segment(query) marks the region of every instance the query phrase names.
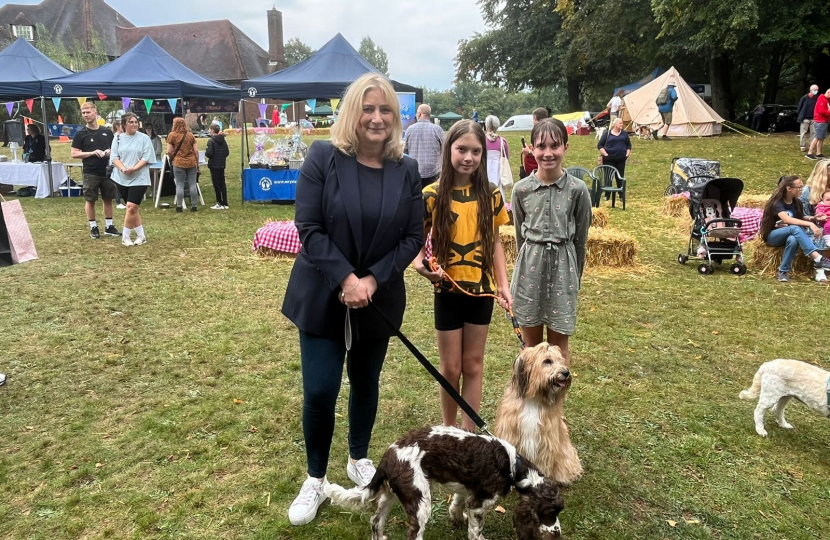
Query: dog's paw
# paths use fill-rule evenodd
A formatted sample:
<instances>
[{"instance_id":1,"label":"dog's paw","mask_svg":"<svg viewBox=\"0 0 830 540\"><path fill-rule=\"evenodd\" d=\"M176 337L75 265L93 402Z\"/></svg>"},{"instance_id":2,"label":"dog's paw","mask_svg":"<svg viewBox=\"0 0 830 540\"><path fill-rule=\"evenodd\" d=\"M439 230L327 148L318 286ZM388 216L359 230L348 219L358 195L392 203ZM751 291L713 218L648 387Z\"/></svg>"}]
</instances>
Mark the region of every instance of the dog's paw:
<instances>
[{"instance_id":1,"label":"dog's paw","mask_svg":"<svg viewBox=\"0 0 830 540\"><path fill-rule=\"evenodd\" d=\"M785 422L779 424L780 427L789 430L794 429L794 426L785 421Z\"/></svg>"},{"instance_id":2,"label":"dog's paw","mask_svg":"<svg viewBox=\"0 0 830 540\"><path fill-rule=\"evenodd\" d=\"M756 427L756 431L758 434L759 435L763 437L767 437L768 433L765 429L761 428L762 429L757 429Z\"/></svg>"}]
</instances>

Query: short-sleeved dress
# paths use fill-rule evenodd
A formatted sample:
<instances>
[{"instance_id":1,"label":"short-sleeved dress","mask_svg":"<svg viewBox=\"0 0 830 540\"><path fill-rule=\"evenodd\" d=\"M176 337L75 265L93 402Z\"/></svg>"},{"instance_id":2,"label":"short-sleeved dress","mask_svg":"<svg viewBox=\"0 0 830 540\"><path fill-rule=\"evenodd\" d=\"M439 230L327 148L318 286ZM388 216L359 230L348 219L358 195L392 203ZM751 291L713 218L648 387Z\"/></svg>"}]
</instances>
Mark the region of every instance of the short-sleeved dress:
<instances>
[{"instance_id":1,"label":"short-sleeved dress","mask_svg":"<svg viewBox=\"0 0 830 540\"><path fill-rule=\"evenodd\" d=\"M511 292L514 298L513 311L520 325L530 327L543 325L563 335L573 335L577 312L577 299L585 258L585 247L592 214L590 193L584 182L566 173L555 183L547 185L541 183L534 172L514 185L512 197L512 209L516 231L518 254L511 285Z\"/></svg>"}]
</instances>

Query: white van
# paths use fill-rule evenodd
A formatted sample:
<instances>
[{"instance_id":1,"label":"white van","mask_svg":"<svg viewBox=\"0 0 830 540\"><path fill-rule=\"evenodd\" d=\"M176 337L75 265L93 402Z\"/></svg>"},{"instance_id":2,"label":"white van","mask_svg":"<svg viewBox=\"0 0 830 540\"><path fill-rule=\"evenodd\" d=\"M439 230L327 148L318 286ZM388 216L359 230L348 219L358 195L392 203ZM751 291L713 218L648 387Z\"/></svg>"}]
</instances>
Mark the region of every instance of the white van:
<instances>
[{"instance_id":1,"label":"white van","mask_svg":"<svg viewBox=\"0 0 830 540\"><path fill-rule=\"evenodd\" d=\"M530 131L533 126L533 117L530 113L526 115L518 115L512 116L503 124L498 129L499 132L506 131Z\"/></svg>"}]
</instances>

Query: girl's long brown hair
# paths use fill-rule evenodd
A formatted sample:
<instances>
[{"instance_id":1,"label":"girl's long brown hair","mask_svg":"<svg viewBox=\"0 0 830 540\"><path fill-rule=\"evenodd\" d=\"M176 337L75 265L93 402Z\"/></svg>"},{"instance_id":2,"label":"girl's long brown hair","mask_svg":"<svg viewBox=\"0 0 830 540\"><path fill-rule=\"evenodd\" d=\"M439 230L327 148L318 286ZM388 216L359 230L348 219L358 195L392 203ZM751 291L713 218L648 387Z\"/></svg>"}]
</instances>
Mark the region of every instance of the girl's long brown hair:
<instances>
[{"instance_id":1,"label":"girl's long brown hair","mask_svg":"<svg viewBox=\"0 0 830 540\"><path fill-rule=\"evenodd\" d=\"M481 146L482 152L479 167L471 175L471 191L478 203L477 228L477 237L480 242L483 256L482 267L484 273L494 276L494 262L495 240L493 208L492 200L494 187L491 187L487 174L485 133L478 124L470 120L462 120L453 125L447 134L442 153L442 166L438 184L432 236L435 256L442 267L447 269L450 257L453 225L451 210L454 171L451 160L452 146L458 139L467 134L473 134Z\"/></svg>"},{"instance_id":2,"label":"girl's long brown hair","mask_svg":"<svg viewBox=\"0 0 830 540\"><path fill-rule=\"evenodd\" d=\"M777 214L775 214L773 208L778 201L782 200L786 192L787 188L792 187L796 181L801 178L796 175L790 175L781 177L777 188L766 204L759 230L760 237L765 241L770 233L775 227L775 224L779 219ZM802 204L798 197L794 197L793 202L795 209L795 218L802 219L804 214Z\"/></svg>"}]
</instances>

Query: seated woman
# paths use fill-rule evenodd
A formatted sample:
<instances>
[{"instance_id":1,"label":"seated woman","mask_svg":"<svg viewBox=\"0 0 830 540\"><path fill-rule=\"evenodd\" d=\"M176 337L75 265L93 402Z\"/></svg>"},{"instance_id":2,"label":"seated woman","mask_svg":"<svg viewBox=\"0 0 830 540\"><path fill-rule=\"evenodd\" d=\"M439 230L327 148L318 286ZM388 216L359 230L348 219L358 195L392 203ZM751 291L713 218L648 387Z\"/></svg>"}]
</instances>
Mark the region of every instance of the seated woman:
<instances>
[{"instance_id":1,"label":"seated woman","mask_svg":"<svg viewBox=\"0 0 830 540\"><path fill-rule=\"evenodd\" d=\"M45 161L46 155L46 141L44 135L42 135L37 125L33 124L28 124L27 129L28 134L24 140L23 150L27 155L27 161L31 163Z\"/></svg>"},{"instance_id":2,"label":"seated woman","mask_svg":"<svg viewBox=\"0 0 830 540\"><path fill-rule=\"evenodd\" d=\"M782 262L778 269L777 279L781 282L788 282L790 268L799 248L813 260L815 269L830 269L830 260L820 254L815 241L821 237L822 230L816 225L814 216L805 216L802 203L799 197L804 185L800 177L792 175L781 177L777 188L765 206L759 233L760 237L771 247L784 247ZM809 228L813 235L806 233L805 228Z\"/></svg>"}]
</instances>

